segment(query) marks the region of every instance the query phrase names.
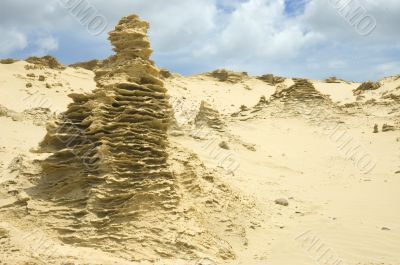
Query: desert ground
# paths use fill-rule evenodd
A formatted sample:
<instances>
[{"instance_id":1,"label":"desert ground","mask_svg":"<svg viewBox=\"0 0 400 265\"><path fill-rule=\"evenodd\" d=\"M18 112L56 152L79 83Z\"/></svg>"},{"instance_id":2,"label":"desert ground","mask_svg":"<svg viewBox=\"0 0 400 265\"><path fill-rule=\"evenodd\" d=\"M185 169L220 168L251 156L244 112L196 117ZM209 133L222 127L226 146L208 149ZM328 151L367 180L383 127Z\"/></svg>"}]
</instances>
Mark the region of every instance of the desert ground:
<instances>
[{"instance_id":1,"label":"desert ground","mask_svg":"<svg viewBox=\"0 0 400 265\"><path fill-rule=\"evenodd\" d=\"M109 37L116 49L116 56L104 61L65 66L50 57L21 60L2 60L0 64L0 119L2 131L0 139L0 264L236 264L307 265L311 264L360 265L400 265L400 75L359 83L331 77L325 80L312 80L305 77L279 77L272 74L257 76L222 69L191 76L183 76L157 67L149 58L151 52L146 35L147 25L134 15L123 19ZM79 128L77 136L65 127ZM89 167L81 160L90 158Z\"/></svg>"}]
</instances>

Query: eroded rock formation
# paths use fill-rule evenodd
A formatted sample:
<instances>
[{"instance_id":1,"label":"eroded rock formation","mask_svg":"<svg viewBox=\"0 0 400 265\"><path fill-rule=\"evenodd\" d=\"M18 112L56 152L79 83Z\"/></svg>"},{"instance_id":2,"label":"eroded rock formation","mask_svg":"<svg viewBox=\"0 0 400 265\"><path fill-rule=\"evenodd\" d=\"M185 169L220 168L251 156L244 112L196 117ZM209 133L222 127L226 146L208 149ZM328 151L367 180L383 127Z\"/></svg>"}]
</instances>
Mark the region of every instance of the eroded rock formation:
<instances>
[{"instance_id":1,"label":"eroded rock formation","mask_svg":"<svg viewBox=\"0 0 400 265\"><path fill-rule=\"evenodd\" d=\"M380 88L381 86L382 85L378 82L374 82L368 81L370 82L365 82L361 84L358 88L353 91L353 94L356 95L360 95L366 91L371 90L376 90Z\"/></svg>"},{"instance_id":2,"label":"eroded rock formation","mask_svg":"<svg viewBox=\"0 0 400 265\"><path fill-rule=\"evenodd\" d=\"M276 85L281 83L285 81L285 78L283 77L275 76L272 74L264 74L266 75L259 76L258 79L263 81L271 85Z\"/></svg>"},{"instance_id":3,"label":"eroded rock formation","mask_svg":"<svg viewBox=\"0 0 400 265\"><path fill-rule=\"evenodd\" d=\"M333 111L340 111L340 109L335 106L329 97L320 93L311 82L305 79L296 78L292 80L296 83L290 87L282 86L278 86L276 91L270 98L267 109L268 109L277 116L296 116L300 115L304 117L312 117L311 119L319 120L326 115Z\"/></svg>"},{"instance_id":4,"label":"eroded rock formation","mask_svg":"<svg viewBox=\"0 0 400 265\"><path fill-rule=\"evenodd\" d=\"M44 176L34 191L35 201L46 204L38 209L51 209L44 212L39 211L50 227L55 227L64 243L93 246L137 260L154 260L160 257L194 258L203 256L221 259L229 259L235 256L231 246L224 243L223 237L235 237L246 242L244 225L234 223L232 210L243 216L245 211L240 205L239 197L205 172L201 165L190 167L187 160L181 158L184 154L174 154L179 147L171 149L168 143L167 129L171 122L171 112L165 88L159 78L159 71L149 58L152 51L147 36L148 24L134 15L122 19L109 36L117 55L108 58L96 72L97 89L91 94L71 94L72 102L65 113L54 123L48 126L48 133L41 145L41 151L53 154L42 163ZM233 202L229 214L221 205ZM235 226L236 230L232 232L226 225ZM198 163L193 156L190 163Z\"/></svg>"},{"instance_id":5,"label":"eroded rock formation","mask_svg":"<svg viewBox=\"0 0 400 265\"><path fill-rule=\"evenodd\" d=\"M10 58L3 58L5 59L0 59L0 64L12 64L16 62L18 62L18 60Z\"/></svg>"},{"instance_id":6,"label":"eroded rock formation","mask_svg":"<svg viewBox=\"0 0 400 265\"><path fill-rule=\"evenodd\" d=\"M294 79L295 83L294 85L288 88L280 90L275 93L271 96L271 100L278 100L282 102L300 102L317 103L322 100L323 101L328 100L328 98L315 89L312 83L305 79Z\"/></svg>"},{"instance_id":7,"label":"eroded rock formation","mask_svg":"<svg viewBox=\"0 0 400 265\"><path fill-rule=\"evenodd\" d=\"M107 64L96 72L97 89L90 95L73 94L69 95L74 101L56 124L48 128L48 134L41 144L42 151L55 153L42 164L46 176L42 181L41 186L51 198L76 210L68 210L75 228L65 232L65 237L77 237L75 233L83 227L92 225L104 233L116 233L117 227L110 224L135 217L154 208L170 209L175 207L179 198L175 195L172 175L167 166L167 154L165 149L167 144L166 132L169 121L169 103L162 83L158 78L158 70L149 59L151 51L147 35L148 23L140 20L135 15L122 19L114 31L110 33L110 38L117 54L109 59Z\"/></svg>"},{"instance_id":8,"label":"eroded rock formation","mask_svg":"<svg viewBox=\"0 0 400 265\"><path fill-rule=\"evenodd\" d=\"M47 67L53 69L57 69L61 70L66 68L61 64L59 63L57 59L49 55L46 56L40 57L34 57L36 56L29 57L25 60L26 62L34 64L37 68Z\"/></svg>"},{"instance_id":9,"label":"eroded rock formation","mask_svg":"<svg viewBox=\"0 0 400 265\"><path fill-rule=\"evenodd\" d=\"M207 75L216 79L221 82L237 83L245 79L246 78L248 78L248 74L245 72L236 72L223 69L218 69L214 71L205 75Z\"/></svg>"},{"instance_id":10,"label":"eroded rock formation","mask_svg":"<svg viewBox=\"0 0 400 265\"><path fill-rule=\"evenodd\" d=\"M209 127L218 131L223 131L224 125L224 124L219 113L219 112L212 108L212 106L207 103L208 102L202 101L200 106L199 111L195 119L195 124L199 127L204 126L204 125Z\"/></svg>"},{"instance_id":11,"label":"eroded rock formation","mask_svg":"<svg viewBox=\"0 0 400 265\"><path fill-rule=\"evenodd\" d=\"M102 61L98 60L94 59L96 60L92 60L83 62L79 62L69 65L71 67L79 67L83 68L87 70L94 71L102 66Z\"/></svg>"},{"instance_id":12,"label":"eroded rock formation","mask_svg":"<svg viewBox=\"0 0 400 265\"><path fill-rule=\"evenodd\" d=\"M324 81L327 83L341 83L341 82L337 77L333 76L328 78Z\"/></svg>"}]
</instances>

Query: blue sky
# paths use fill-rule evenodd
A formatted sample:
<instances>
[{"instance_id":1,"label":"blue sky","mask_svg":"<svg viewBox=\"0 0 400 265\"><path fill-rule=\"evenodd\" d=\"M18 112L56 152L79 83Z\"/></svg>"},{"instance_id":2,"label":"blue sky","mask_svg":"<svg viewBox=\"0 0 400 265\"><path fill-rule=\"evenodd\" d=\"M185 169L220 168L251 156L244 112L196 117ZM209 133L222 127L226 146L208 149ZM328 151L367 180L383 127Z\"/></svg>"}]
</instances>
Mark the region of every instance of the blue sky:
<instances>
[{"instance_id":1,"label":"blue sky","mask_svg":"<svg viewBox=\"0 0 400 265\"><path fill-rule=\"evenodd\" d=\"M303 13L306 6L306 4L307 0L286 0L284 1L285 7L285 11L289 16L298 15L302 14Z\"/></svg>"},{"instance_id":2,"label":"blue sky","mask_svg":"<svg viewBox=\"0 0 400 265\"><path fill-rule=\"evenodd\" d=\"M343 3L348 0L161 0L118 0L114 1L98 0L2 0L0 4L0 57L24 58L28 56L50 54L56 56L61 62L68 64L80 61L107 58L112 52L106 33L111 30L122 16L135 13L150 22L151 28L149 33L154 51L152 58L158 65L183 74L190 74L209 71L219 68L228 68L233 70L246 71L254 75L273 73L278 75L322 79L334 75L344 79L362 81L400 73L400 0L362 1L354 0L345 10L332 3ZM93 36L66 5L83 1L91 5L107 24L105 32L97 36ZM361 35L359 29L351 24L344 14L357 8L364 10L358 19L373 18L377 27L367 36Z\"/></svg>"}]
</instances>

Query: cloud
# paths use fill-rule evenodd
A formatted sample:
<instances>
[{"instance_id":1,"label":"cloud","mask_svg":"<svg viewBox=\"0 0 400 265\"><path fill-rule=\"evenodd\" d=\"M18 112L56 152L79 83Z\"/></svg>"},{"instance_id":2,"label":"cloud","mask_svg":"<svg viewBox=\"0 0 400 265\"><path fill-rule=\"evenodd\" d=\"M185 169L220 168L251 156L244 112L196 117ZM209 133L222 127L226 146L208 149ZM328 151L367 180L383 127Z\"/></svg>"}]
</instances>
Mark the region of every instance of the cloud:
<instances>
[{"instance_id":1,"label":"cloud","mask_svg":"<svg viewBox=\"0 0 400 265\"><path fill-rule=\"evenodd\" d=\"M104 0L58 0L54 1L2 0L0 11L0 31L3 37L0 53L2 56L13 55L19 56L37 53L52 53L65 63L106 57L112 53L106 33L96 36L89 34L87 30L71 12L60 5L59 1L87 1L97 9L108 21L107 31L112 29L121 17L135 12L151 23L150 36L154 52L153 59L161 66L186 74L208 71L217 68L225 67L257 74L272 72L282 75L322 78L332 75L354 80L377 79L382 73L395 74L399 67L384 66L400 60L400 41L399 36L400 14L400 4L399 0L364 1L352 0L363 7L378 23L373 33L367 36L361 36L353 26L330 4L333 0L154 0L119 0L118 4Z\"/></svg>"},{"instance_id":2,"label":"cloud","mask_svg":"<svg viewBox=\"0 0 400 265\"><path fill-rule=\"evenodd\" d=\"M11 53L17 51L22 50L27 47L28 43L26 36L22 33L16 30L10 30L4 29L0 27L0 36L1 34L0 43L0 55L2 56L6 56Z\"/></svg>"},{"instance_id":3,"label":"cloud","mask_svg":"<svg viewBox=\"0 0 400 265\"><path fill-rule=\"evenodd\" d=\"M47 54L52 51L54 51L58 49L58 42L55 38L51 36L46 36L48 37L37 38L34 43L36 47L35 55L42 56Z\"/></svg>"},{"instance_id":4,"label":"cloud","mask_svg":"<svg viewBox=\"0 0 400 265\"><path fill-rule=\"evenodd\" d=\"M381 64L376 65L375 68L376 72L377 72L382 75L388 76L392 74L394 72L400 73L400 62L396 61L397 62L389 62Z\"/></svg>"},{"instance_id":5,"label":"cloud","mask_svg":"<svg viewBox=\"0 0 400 265\"><path fill-rule=\"evenodd\" d=\"M341 60L333 60L329 62L328 63L328 67L332 69L336 69L345 67L347 65L346 62L345 62Z\"/></svg>"}]
</instances>

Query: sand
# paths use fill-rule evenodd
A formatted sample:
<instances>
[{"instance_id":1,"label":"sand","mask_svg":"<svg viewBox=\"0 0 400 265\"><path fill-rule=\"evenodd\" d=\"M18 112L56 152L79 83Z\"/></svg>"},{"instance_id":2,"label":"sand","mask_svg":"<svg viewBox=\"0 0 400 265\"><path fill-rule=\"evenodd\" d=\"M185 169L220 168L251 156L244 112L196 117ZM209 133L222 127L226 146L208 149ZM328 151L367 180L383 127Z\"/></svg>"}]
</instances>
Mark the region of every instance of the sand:
<instances>
[{"instance_id":1,"label":"sand","mask_svg":"<svg viewBox=\"0 0 400 265\"><path fill-rule=\"evenodd\" d=\"M67 183L62 189L44 188L43 181L48 180L50 168L42 165L61 149L59 144L44 152L42 142L46 135L54 137L50 128L58 121L57 114L81 108L82 96L75 96L75 106L68 93L91 95L94 108L86 113L101 122L106 115L113 115L114 120L120 119L117 113L105 108L100 112L97 103L122 97L112 91L126 81L123 76L109 78L104 72L112 73L113 62L92 71L78 67L51 68L20 61L11 64L0 64L0 123L2 127L0 146L0 264L272 264L302 264L400 265L400 171L400 88L400 77L387 77L379 80L380 88L356 95L353 91L362 84L346 81L331 84L321 80L304 80L287 77L283 83L272 84L246 74L229 72L228 78L222 79L208 73L185 77L178 74L158 78L158 69L154 70L153 83L160 79L159 89L165 89L165 94L148 94L155 99L168 99L171 109L165 108L173 114L168 130L157 131L157 135L169 143L151 152L169 155L159 174L169 179L168 185L160 180L131 182L114 165L129 166L117 160L118 151L106 153L107 161L114 161L98 175L72 171L73 165L51 171L53 184ZM129 153L125 146L135 139L145 147L150 145L139 138L158 126L150 125L124 142L113 141L119 150ZM98 188L85 196L85 205L66 200L82 198L80 187L92 182ZM148 72L130 72L125 73L143 89L148 85L142 77ZM131 161L146 166L141 172L150 180L149 161L144 154L142 158L130 157ZM129 193L138 197L121 207L117 206L115 199ZM142 65L152 64L147 60L151 50L137 50ZM138 107L139 115L147 115L139 97L128 104ZM125 43L119 43L117 64L124 56ZM383 124L393 125L393 130L382 132ZM139 37L146 43L145 31L140 31ZM129 128L129 124L115 122L122 128ZM52 160L52 168L64 160ZM108 91L107 98L99 94L101 90ZM157 107L150 104L145 106L154 111ZM103 216L105 209L114 210ZM373 133L375 124L380 132ZM46 81L38 81L42 74ZM156 118L162 113L153 112Z\"/></svg>"}]
</instances>

